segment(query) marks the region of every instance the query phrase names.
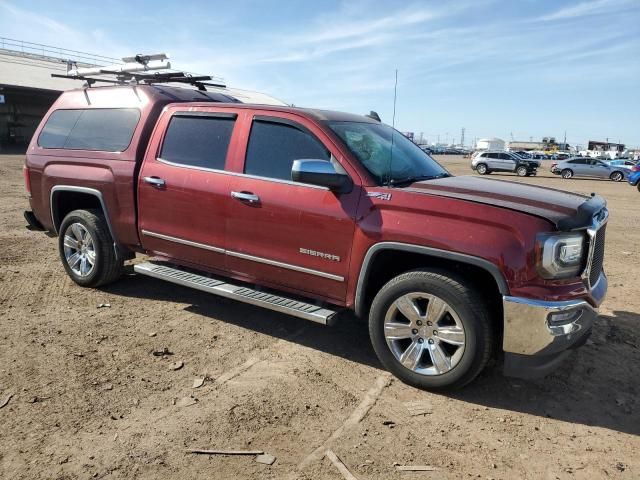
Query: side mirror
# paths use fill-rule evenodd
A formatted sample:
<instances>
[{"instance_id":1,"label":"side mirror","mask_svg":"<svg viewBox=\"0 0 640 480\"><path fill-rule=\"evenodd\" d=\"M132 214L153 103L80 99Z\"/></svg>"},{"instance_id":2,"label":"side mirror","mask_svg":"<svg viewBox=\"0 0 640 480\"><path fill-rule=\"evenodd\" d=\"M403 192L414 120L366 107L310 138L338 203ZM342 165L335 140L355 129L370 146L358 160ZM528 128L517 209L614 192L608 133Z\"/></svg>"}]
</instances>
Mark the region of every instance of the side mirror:
<instances>
[{"instance_id":1,"label":"side mirror","mask_svg":"<svg viewBox=\"0 0 640 480\"><path fill-rule=\"evenodd\" d=\"M291 176L293 181L326 187L336 193L350 193L353 187L353 183L349 176L345 173L337 171L332 162L324 160L308 159L302 159L293 161Z\"/></svg>"}]
</instances>

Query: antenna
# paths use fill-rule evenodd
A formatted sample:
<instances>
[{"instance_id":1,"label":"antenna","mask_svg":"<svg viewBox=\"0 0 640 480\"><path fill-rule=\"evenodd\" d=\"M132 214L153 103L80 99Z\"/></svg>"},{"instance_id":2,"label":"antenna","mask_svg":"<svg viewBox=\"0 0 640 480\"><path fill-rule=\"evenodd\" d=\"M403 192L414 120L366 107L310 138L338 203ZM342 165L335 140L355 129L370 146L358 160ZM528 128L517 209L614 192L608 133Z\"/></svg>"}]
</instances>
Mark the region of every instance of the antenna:
<instances>
[{"instance_id":1,"label":"antenna","mask_svg":"<svg viewBox=\"0 0 640 480\"><path fill-rule=\"evenodd\" d=\"M396 69L395 72L394 95L393 108L392 129L391 136L391 143L390 156L388 176L388 184L391 184L392 168L393 153L394 143L395 127L396 109L397 93L397 89L398 69Z\"/></svg>"}]
</instances>

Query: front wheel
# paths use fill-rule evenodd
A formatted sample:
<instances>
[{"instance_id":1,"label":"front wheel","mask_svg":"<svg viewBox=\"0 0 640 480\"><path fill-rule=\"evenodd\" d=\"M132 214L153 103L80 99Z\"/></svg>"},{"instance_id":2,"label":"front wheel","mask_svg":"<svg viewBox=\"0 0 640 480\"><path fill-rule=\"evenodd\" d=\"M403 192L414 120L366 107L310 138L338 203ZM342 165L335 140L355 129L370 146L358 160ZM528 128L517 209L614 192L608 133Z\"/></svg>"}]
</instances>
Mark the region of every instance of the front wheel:
<instances>
[{"instance_id":1,"label":"front wheel","mask_svg":"<svg viewBox=\"0 0 640 480\"><path fill-rule=\"evenodd\" d=\"M563 171L562 169L561 175L563 179L569 179L573 177L573 171L569 169L564 169Z\"/></svg>"},{"instance_id":2,"label":"front wheel","mask_svg":"<svg viewBox=\"0 0 640 480\"><path fill-rule=\"evenodd\" d=\"M478 293L461 280L447 272L434 270L416 270L399 275L386 284L376 296L372 304L369 317L370 337L378 358L387 369L404 382L415 387L427 390L441 390L461 387L473 380L486 365L491 355L495 338L487 308Z\"/></svg>"},{"instance_id":3,"label":"front wheel","mask_svg":"<svg viewBox=\"0 0 640 480\"><path fill-rule=\"evenodd\" d=\"M124 260L118 257L114 249L114 243L109 231L105 216L98 210L75 210L67 215L60 226L58 242L60 257L67 273L76 284L86 287L96 287L110 283L116 280L121 274Z\"/></svg>"},{"instance_id":4,"label":"front wheel","mask_svg":"<svg viewBox=\"0 0 640 480\"><path fill-rule=\"evenodd\" d=\"M526 166L519 166L516 170L517 175L523 177L528 175L528 171Z\"/></svg>"},{"instance_id":5,"label":"front wheel","mask_svg":"<svg viewBox=\"0 0 640 480\"><path fill-rule=\"evenodd\" d=\"M486 164L482 163L481 163L477 165L476 170L480 175L484 175L488 173L488 169Z\"/></svg>"},{"instance_id":6,"label":"front wheel","mask_svg":"<svg viewBox=\"0 0 640 480\"><path fill-rule=\"evenodd\" d=\"M613 172L610 176L610 179L615 182L619 182L623 180L624 176L622 173L622 172L616 171L617 172Z\"/></svg>"}]
</instances>

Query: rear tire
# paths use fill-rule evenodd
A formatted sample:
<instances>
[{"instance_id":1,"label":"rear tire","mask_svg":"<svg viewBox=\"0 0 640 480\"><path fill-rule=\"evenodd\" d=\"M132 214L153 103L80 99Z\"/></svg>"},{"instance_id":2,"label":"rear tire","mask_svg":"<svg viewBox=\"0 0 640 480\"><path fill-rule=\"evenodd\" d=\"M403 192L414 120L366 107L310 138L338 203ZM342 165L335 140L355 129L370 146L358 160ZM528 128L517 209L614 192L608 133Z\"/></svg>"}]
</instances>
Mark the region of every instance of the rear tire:
<instances>
[{"instance_id":1,"label":"rear tire","mask_svg":"<svg viewBox=\"0 0 640 480\"><path fill-rule=\"evenodd\" d=\"M516 170L517 175L521 177L528 176L528 170L526 166L518 166Z\"/></svg>"},{"instance_id":2,"label":"rear tire","mask_svg":"<svg viewBox=\"0 0 640 480\"><path fill-rule=\"evenodd\" d=\"M369 320L370 337L375 351L382 364L402 381L417 388L428 390L439 390L459 388L472 381L484 368L491 356L496 338L487 307L479 294L460 279L446 271L432 270L416 270L399 275L387 283L377 294L370 309Z\"/></svg>"},{"instance_id":3,"label":"rear tire","mask_svg":"<svg viewBox=\"0 0 640 480\"><path fill-rule=\"evenodd\" d=\"M562 169L561 175L563 179L569 179L573 177L573 171L570 169L564 169L563 171Z\"/></svg>"},{"instance_id":4,"label":"rear tire","mask_svg":"<svg viewBox=\"0 0 640 480\"><path fill-rule=\"evenodd\" d=\"M478 174L483 175L490 173L489 172L487 165L483 163L479 163L476 167L476 172L477 170Z\"/></svg>"},{"instance_id":5,"label":"rear tire","mask_svg":"<svg viewBox=\"0 0 640 480\"><path fill-rule=\"evenodd\" d=\"M622 173L623 172L615 171L610 175L610 179L615 182L619 182L623 180L624 176Z\"/></svg>"},{"instance_id":6,"label":"rear tire","mask_svg":"<svg viewBox=\"0 0 640 480\"><path fill-rule=\"evenodd\" d=\"M61 261L67 273L76 284L85 287L96 287L108 284L118 279L122 272L124 260L116 255L112 238L105 218L100 210L75 210L68 214L63 220L59 230L58 244Z\"/></svg>"}]
</instances>

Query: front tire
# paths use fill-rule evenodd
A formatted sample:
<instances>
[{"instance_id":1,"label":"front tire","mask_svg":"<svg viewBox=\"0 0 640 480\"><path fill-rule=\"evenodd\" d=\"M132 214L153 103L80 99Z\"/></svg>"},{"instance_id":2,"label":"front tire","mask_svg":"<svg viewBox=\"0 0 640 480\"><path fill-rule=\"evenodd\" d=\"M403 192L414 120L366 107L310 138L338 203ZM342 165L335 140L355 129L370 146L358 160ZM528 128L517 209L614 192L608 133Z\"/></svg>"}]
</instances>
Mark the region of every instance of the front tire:
<instances>
[{"instance_id":1,"label":"front tire","mask_svg":"<svg viewBox=\"0 0 640 480\"><path fill-rule=\"evenodd\" d=\"M439 390L459 388L473 380L486 365L492 353L495 337L487 307L477 292L458 278L448 272L435 270L416 270L399 275L387 283L376 296L370 309L369 322L370 337L375 351L382 364L403 382L418 388L428 390Z\"/></svg>"},{"instance_id":2,"label":"front tire","mask_svg":"<svg viewBox=\"0 0 640 480\"><path fill-rule=\"evenodd\" d=\"M124 260L118 257L114 249L114 242L110 234L106 220L101 211L97 210L75 210L68 214L63 220L59 230L58 244L61 261L67 273L76 284L85 287L96 287L108 284L118 279L122 271Z\"/></svg>"},{"instance_id":3,"label":"front tire","mask_svg":"<svg viewBox=\"0 0 640 480\"><path fill-rule=\"evenodd\" d=\"M487 165L483 163L479 163L476 167L476 172L477 170L478 174L483 175L487 174L489 172L488 169Z\"/></svg>"},{"instance_id":4,"label":"front tire","mask_svg":"<svg viewBox=\"0 0 640 480\"><path fill-rule=\"evenodd\" d=\"M622 173L622 172L616 171L617 172L613 172L610 176L610 179L615 182L619 182L623 180L624 176Z\"/></svg>"},{"instance_id":5,"label":"front tire","mask_svg":"<svg viewBox=\"0 0 640 480\"><path fill-rule=\"evenodd\" d=\"M521 177L524 177L528 175L528 171L526 166L519 166L516 170L517 175Z\"/></svg>"},{"instance_id":6,"label":"front tire","mask_svg":"<svg viewBox=\"0 0 640 480\"><path fill-rule=\"evenodd\" d=\"M570 169L564 169L563 171L562 169L561 175L563 179L569 179L573 177L573 171Z\"/></svg>"}]
</instances>

